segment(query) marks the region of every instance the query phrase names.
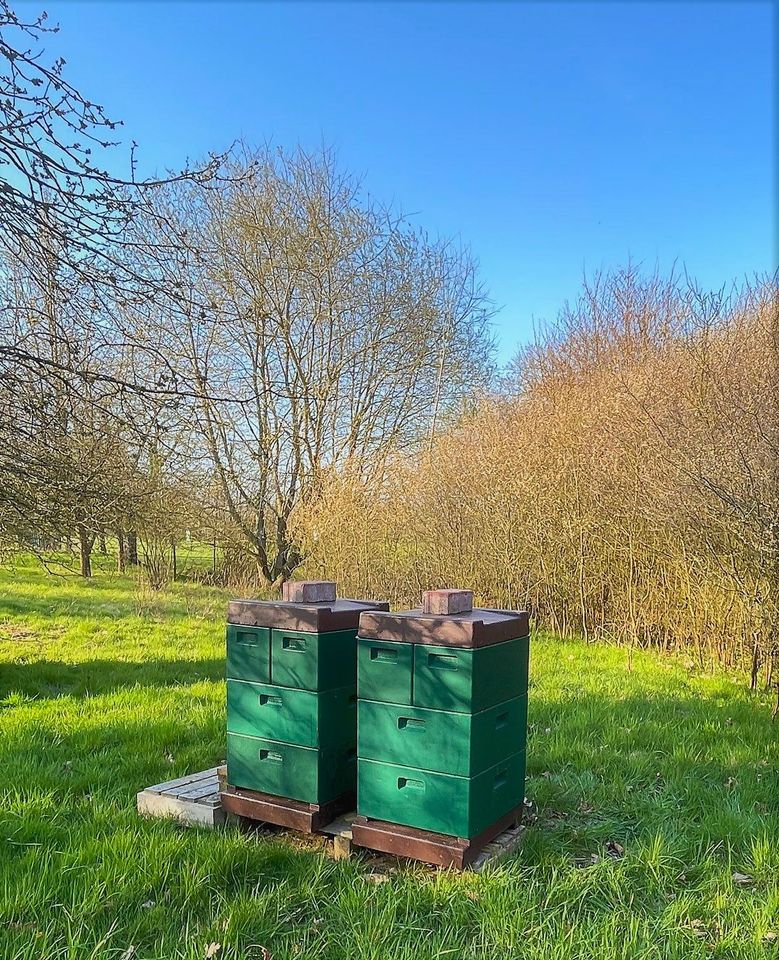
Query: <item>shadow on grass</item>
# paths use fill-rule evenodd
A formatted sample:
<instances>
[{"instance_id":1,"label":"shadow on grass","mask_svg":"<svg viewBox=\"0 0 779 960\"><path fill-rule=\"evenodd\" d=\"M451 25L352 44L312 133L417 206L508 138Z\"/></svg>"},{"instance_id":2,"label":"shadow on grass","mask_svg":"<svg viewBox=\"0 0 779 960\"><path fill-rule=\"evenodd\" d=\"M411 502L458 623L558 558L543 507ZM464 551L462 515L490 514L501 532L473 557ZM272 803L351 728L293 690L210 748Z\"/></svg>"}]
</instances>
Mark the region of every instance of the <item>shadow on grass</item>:
<instances>
[{"instance_id":1,"label":"shadow on grass","mask_svg":"<svg viewBox=\"0 0 779 960\"><path fill-rule=\"evenodd\" d=\"M743 695L730 698L699 697L681 687L679 695L654 689L626 695L586 691L561 700L541 689L531 693L527 794L538 804L540 818L534 831L541 847L526 846L526 863L541 857L544 847L566 854L653 831L675 830L686 844L747 842L763 821L779 843L779 777L775 726L763 701ZM220 659L129 662L102 660L73 664L48 661L9 665L0 672L0 699L15 690L42 703L35 724L9 724L0 742L0 765L14 785L32 793L37 787L70 797L105 792L130 809L138 788L209 767L224 759L225 719L222 697L198 697L185 688L201 680L221 681L225 663ZM56 698L117 693L110 720L96 708L84 714L78 705L55 704ZM15 703L10 699L0 714L12 719Z\"/></svg>"},{"instance_id":2,"label":"shadow on grass","mask_svg":"<svg viewBox=\"0 0 779 960\"><path fill-rule=\"evenodd\" d=\"M146 660L139 662L127 662L112 660L93 660L76 663L42 660L20 663L4 664L0 672L0 700L14 694L41 699L69 696L85 696L109 693L123 688L189 685L202 681L219 681L225 678L225 662L223 658L188 660Z\"/></svg>"}]
</instances>

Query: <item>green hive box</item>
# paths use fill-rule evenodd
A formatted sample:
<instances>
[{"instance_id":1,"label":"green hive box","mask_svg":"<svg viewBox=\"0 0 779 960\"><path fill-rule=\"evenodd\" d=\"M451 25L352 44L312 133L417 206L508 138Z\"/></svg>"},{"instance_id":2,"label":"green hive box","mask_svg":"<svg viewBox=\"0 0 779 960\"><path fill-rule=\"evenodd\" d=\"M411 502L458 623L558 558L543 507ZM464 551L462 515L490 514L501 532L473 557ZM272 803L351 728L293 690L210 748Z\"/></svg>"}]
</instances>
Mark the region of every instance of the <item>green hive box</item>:
<instances>
[{"instance_id":1,"label":"green hive box","mask_svg":"<svg viewBox=\"0 0 779 960\"><path fill-rule=\"evenodd\" d=\"M353 686L318 693L297 689L232 679L227 681L227 706L228 732L292 743L307 747L355 746L356 696Z\"/></svg>"},{"instance_id":2,"label":"green hive box","mask_svg":"<svg viewBox=\"0 0 779 960\"><path fill-rule=\"evenodd\" d=\"M505 814L522 802L525 771L525 753L517 753L474 777L460 777L360 758L358 762L358 813L363 816L464 838L471 838L485 831Z\"/></svg>"},{"instance_id":3,"label":"green hive box","mask_svg":"<svg viewBox=\"0 0 779 960\"><path fill-rule=\"evenodd\" d=\"M428 707L441 710L475 713L528 691L529 637L525 636L474 649L422 644L394 643L366 638L358 639L359 697L363 699Z\"/></svg>"},{"instance_id":4,"label":"green hive box","mask_svg":"<svg viewBox=\"0 0 779 960\"><path fill-rule=\"evenodd\" d=\"M358 756L362 758L399 764L462 777L476 776L511 755L525 749L527 722L527 694L473 714L444 711L427 708L360 700L358 714Z\"/></svg>"},{"instance_id":5,"label":"green hive box","mask_svg":"<svg viewBox=\"0 0 779 960\"><path fill-rule=\"evenodd\" d=\"M227 781L231 786L318 805L355 791L356 785L356 631L360 613L367 610L387 610L388 604L349 600L333 600L317 602L232 601L228 611L227 646Z\"/></svg>"},{"instance_id":6,"label":"green hive box","mask_svg":"<svg viewBox=\"0 0 779 960\"><path fill-rule=\"evenodd\" d=\"M233 786L313 804L324 804L354 789L355 775L355 747L326 748L322 747L314 748L233 733L227 733L227 756L228 780Z\"/></svg>"},{"instance_id":7,"label":"green hive box","mask_svg":"<svg viewBox=\"0 0 779 960\"><path fill-rule=\"evenodd\" d=\"M363 817L471 839L523 806L524 791L529 653L529 633L527 613L476 609L456 614L431 614L418 610L397 613L367 612L361 617L358 644L358 813Z\"/></svg>"},{"instance_id":8,"label":"green hive box","mask_svg":"<svg viewBox=\"0 0 779 960\"><path fill-rule=\"evenodd\" d=\"M323 691L346 686L354 687L356 682L356 629L319 633L296 631L273 628L271 632L271 680L274 684L314 691Z\"/></svg>"}]
</instances>

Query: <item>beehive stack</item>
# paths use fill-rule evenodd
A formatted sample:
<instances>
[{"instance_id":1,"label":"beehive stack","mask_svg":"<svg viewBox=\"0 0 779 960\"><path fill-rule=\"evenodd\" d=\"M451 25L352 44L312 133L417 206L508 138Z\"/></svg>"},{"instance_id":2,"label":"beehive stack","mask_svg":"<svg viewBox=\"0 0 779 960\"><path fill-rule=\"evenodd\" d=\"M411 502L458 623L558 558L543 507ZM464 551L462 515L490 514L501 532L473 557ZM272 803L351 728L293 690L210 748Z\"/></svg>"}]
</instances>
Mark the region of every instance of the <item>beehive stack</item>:
<instances>
[{"instance_id":1,"label":"beehive stack","mask_svg":"<svg viewBox=\"0 0 779 960\"><path fill-rule=\"evenodd\" d=\"M267 796L319 807L343 797L346 807L354 794L356 775L356 633L360 613L366 610L388 610L388 604L336 599L334 582L295 582L286 584L282 603L238 599L229 604L227 634L227 779L231 796L222 799L235 812L251 816L252 804L238 802L235 797L251 798L252 791L267 800ZM273 817L266 804L258 808L257 818L292 824L286 819Z\"/></svg>"},{"instance_id":2,"label":"beehive stack","mask_svg":"<svg viewBox=\"0 0 779 960\"><path fill-rule=\"evenodd\" d=\"M466 852L473 838L485 843L521 810L524 794L529 644L528 616L523 612L472 609L472 594L467 591L430 591L424 595L422 609L397 613L367 612L361 616L358 642L358 822L355 826L355 841L365 846L414 855L411 847L385 846L367 828L373 820L459 838Z\"/></svg>"}]
</instances>

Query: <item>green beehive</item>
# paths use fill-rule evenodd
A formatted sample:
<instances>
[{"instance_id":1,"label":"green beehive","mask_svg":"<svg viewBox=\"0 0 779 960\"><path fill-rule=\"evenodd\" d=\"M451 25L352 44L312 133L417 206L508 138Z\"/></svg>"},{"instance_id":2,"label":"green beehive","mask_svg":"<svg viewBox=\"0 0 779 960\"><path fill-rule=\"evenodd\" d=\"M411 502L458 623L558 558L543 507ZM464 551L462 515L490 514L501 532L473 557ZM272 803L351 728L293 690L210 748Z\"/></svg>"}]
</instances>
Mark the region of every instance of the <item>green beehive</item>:
<instances>
[{"instance_id":1,"label":"green beehive","mask_svg":"<svg viewBox=\"0 0 779 960\"><path fill-rule=\"evenodd\" d=\"M432 591L423 597L423 609L397 613L367 612L361 616L358 642L358 813L364 817L470 839L522 806L524 791L529 645L527 613L469 608L471 595L461 591Z\"/></svg>"},{"instance_id":2,"label":"green beehive","mask_svg":"<svg viewBox=\"0 0 779 960\"><path fill-rule=\"evenodd\" d=\"M388 604L336 599L334 583L288 583L282 602L236 600L229 604L227 637L227 779L229 786L312 804L323 804L356 790L356 631L360 613L367 610L388 610Z\"/></svg>"},{"instance_id":3,"label":"green beehive","mask_svg":"<svg viewBox=\"0 0 779 960\"><path fill-rule=\"evenodd\" d=\"M529 647L529 636L524 636L474 649L418 643L393 643L362 637L358 639L358 664L360 699L378 700L459 712L475 713L527 691Z\"/></svg>"}]
</instances>

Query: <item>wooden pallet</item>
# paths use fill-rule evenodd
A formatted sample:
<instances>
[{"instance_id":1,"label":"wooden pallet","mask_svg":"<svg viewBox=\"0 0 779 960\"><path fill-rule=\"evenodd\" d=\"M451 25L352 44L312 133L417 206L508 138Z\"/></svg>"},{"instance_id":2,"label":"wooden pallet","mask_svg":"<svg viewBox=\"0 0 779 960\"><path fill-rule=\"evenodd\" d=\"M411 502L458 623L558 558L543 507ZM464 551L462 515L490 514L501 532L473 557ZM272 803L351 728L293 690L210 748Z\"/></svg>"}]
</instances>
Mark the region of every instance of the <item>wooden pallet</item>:
<instances>
[{"instance_id":1,"label":"wooden pallet","mask_svg":"<svg viewBox=\"0 0 779 960\"><path fill-rule=\"evenodd\" d=\"M146 816L174 818L185 824L203 826L212 828L223 824L227 816L220 802L218 772L219 768L215 767L210 769L158 784L147 788L137 794L137 808L139 813Z\"/></svg>"},{"instance_id":2,"label":"wooden pallet","mask_svg":"<svg viewBox=\"0 0 779 960\"><path fill-rule=\"evenodd\" d=\"M411 859L442 867L452 867L461 870L471 867L477 860L483 866L487 861L484 856L488 847L509 831L518 831L523 809L518 805L477 836L470 839L465 839L425 830L358 816L353 824L352 837L354 844L371 850ZM503 851L503 845L499 842L495 850Z\"/></svg>"},{"instance_id":3,"label":"wooden pallet","mask_svg":"<svg viewBox=\"0 0 779 960\"><path fill-rule=\"evenodd\" d=\"M469 863L468 869L474 872L480 872L486 868L496 865L502 858L514 852L519 848L525 828L521 823L504 831L487 844L479 854Z\"/></svg>"},{"instance_id":4,"label":"wooden pallet","mask_svg":"<svg viewBox=\"0 0 779 960\"><path fill-rule=\"evenodd\" d=\"M252 821L277 825L307 834L319 832L338 817L354 808L356 798L354 793L344 795L326 803L320 804L311 804L287 798L236 787L225 784L221 789L221 801L223 809L229 814Z\"/></svg>"},{"instance_id":5,"label":"wooden pallet","mask_svg":"<svg viewBox=\"0 0 779 960\"><path fill-rule=\"evenodd\" d=\"M355 842L355 827L359 838L361 818L353 811L316 825L313 833L332 842L332 854L337 859L350 857L358 847L365 847L368 852L379 851L413 859L439 866L447 866L479 872L495 864L504 856L517 850L525 827L517 824L520 810L509 815L510 822L496 824L489 839L483 835L475 843L383 823L383 831L369 834L371 842L367 843L364 831L361 843ZM153 786L137 793L138 812L147 816L175 818L183 823L211 827L220 826L227 822L272 822L230 814L222 804L220 794L226 787L226 769L224 765ZM405 834L414 841L409 848L408 837L401 841L402 850L398 848L398 838ZM301 821L303 833L311 833L310 824ZM365 821L375 830L378 821ZM295 830L294 825L283 823L284 828ZM377 837L384 845L375 844ZM494 835L495 828L503 832ZM432 852L432 856L419 855ZM421 834L423 843L418 842Z\"/></svg>"}]
</instances>

